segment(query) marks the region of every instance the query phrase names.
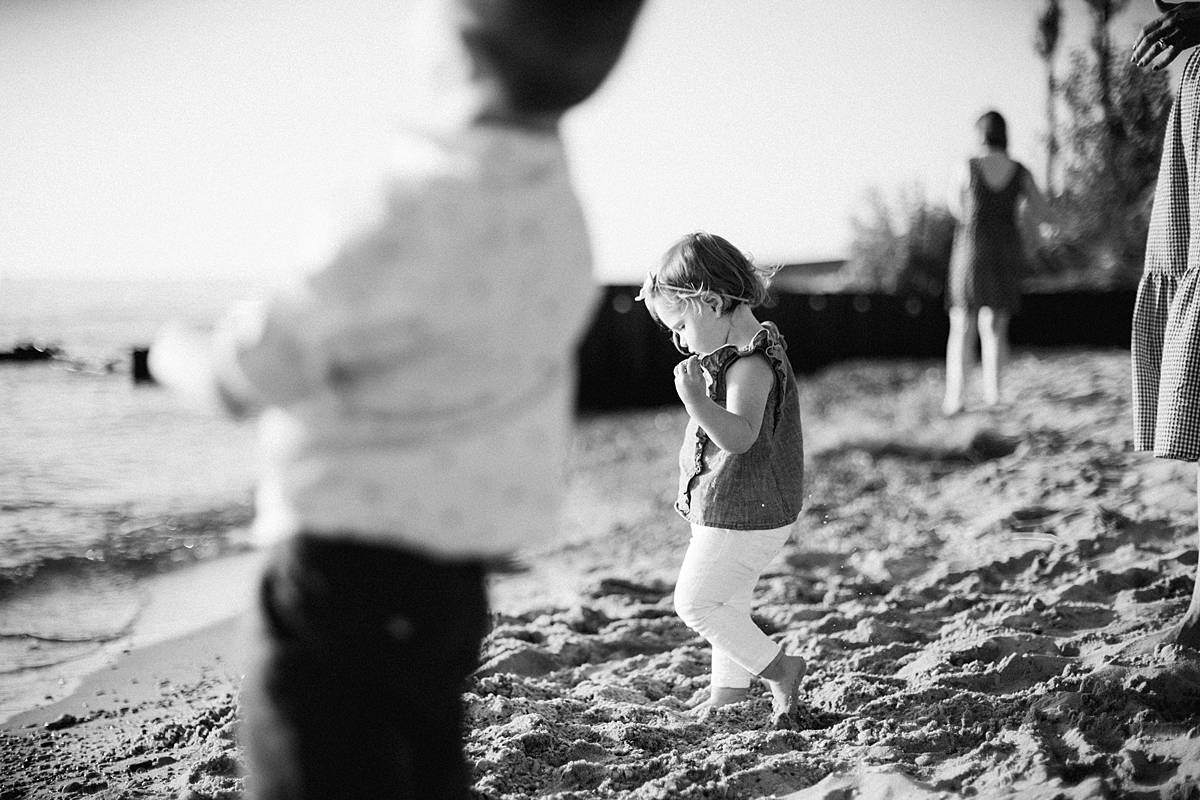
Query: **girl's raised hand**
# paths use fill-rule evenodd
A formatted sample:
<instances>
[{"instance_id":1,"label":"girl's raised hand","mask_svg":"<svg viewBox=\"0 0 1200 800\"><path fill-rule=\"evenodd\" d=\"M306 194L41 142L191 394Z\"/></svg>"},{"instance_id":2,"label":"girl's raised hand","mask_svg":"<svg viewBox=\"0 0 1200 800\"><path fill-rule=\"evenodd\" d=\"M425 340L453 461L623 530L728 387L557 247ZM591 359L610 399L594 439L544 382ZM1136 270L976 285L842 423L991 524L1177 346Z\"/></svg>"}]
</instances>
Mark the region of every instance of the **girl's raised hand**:
<instances>
[{"instance_id":1,"label":"girl's raised hand","mask_svg":"<svg viewBox=\"0 0 1200 800\"><path fill-rule=\"evenodd\" d=\"M706 381L703 367L701 365L698 357L692 356L677 364L674 370L675 387L680 398L686 406L702 398L706 397Z\"/></svg>"},{"instance_id":2,"label":"girl's raised hand","mask_svg":"<svg viewBox=\"0 0 1200 800\"><path fill-rule=\"evenodd\" d=\"M1172 6L1162 2L1155 2L1159 9L1165 12L1155 20L1144 26L1132 50L1131 61L1141 67L1149 66L1156 70L1166 67L1182 52L1200 43L1200 4L1186 3Z\"/></svg>"}]
</instances>

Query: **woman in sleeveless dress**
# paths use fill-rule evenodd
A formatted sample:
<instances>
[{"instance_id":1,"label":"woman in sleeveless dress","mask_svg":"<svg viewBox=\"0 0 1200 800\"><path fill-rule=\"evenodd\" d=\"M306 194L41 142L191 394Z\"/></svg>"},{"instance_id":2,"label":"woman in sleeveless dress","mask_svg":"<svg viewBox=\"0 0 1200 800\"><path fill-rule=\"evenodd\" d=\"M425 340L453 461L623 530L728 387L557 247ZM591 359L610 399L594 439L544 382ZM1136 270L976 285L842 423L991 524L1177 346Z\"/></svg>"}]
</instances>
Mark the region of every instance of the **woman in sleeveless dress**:
<instances>
[{"instance_id":1,"label":"woman in sleeveless dress","mask_svg":"<svg viewBox=\"0 0 1200 800\"><path fill-rule=\"evenodd\" d=\"M1186 63L1167 124L1145 256L1145 268L1135 303L1131 349L1136 450L1152 451L1156 457L1193 462L1200 462L1200 193L1196 159L1200 157L1200 50L1193 50ZM1139 66L1162 69L1184 51L1200 43L1200 4L1171 4L1155 0L1162 15L1144 27L1131 56ZM1166 633L1165 640L1200 650L1200 563L1189 606L1180 625Z\"/></svg>"},{"instance_id":2,"label":"woman in sleeveless dress","mask_svg":"<svg viewBox=\"0 0 1200 800\"><path fill-rule=\"evenodd\" d=\"M981 116L976 125L981 137L981 153L967 162L967 171L952 199L952 210L959 221L952 253L946 299L951 322L946 355L946 392L942 410L949 416L964 408L965 378L971 362L976 329L980 340L985 402L991 407L1001 401L1001 373L1008 354L1008 321L1020 306L1020 281L1026 264L1018 223L1018 211L1023 201L1043 221L1052 217L1048 205L1027 168L1007 155L1006 121L998 112L990 111Z\"/></svg>"}]
</instances>

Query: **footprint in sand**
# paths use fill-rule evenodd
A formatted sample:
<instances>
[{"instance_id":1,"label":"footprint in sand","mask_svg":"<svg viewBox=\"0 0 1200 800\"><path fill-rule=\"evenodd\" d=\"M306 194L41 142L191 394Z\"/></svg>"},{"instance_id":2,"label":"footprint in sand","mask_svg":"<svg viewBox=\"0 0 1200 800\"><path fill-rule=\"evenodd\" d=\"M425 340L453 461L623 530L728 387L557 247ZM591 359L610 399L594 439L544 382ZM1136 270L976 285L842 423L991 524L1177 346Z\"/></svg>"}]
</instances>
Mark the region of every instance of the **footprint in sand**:
<instances>
[{"instance_id":1,"label":"footprint in sand","mask_svg":"<svg viewBox=\"0 0 1200 800\"><path fill-rule=\"evenodd\" d=\"M985 672L993 665L1004 661L1012 656L1034 655L1039 656L1062 657L1062 653L1052 637L1027 634L1005 635L984 635L930 647L896 673L897 677L913 680L931 681L942 675L962 673L966 667L978 674L980 664Z\"/></svg>"},{"instance_id":2,"label":"footprint in sand","mask_svg":"<svg viewBox=\"0 0 1200 800\"><path fill-rule=\"evenodd\" d=\"M1122 571L1098 570L1091 573L1087 578L1083 578L1062 588L1054 593L1059 601L1078 602L1110 602L1114 596L1123 591L1141 589L1153 583L1161 577L1158 571L1142 567L1132 567Z\"/></svg>"},{"instance_id":3,"label":"footprint in sand","mask_svg":"<svg viewBox=\"0 0 1200 800\"><path fill-rule=\"evenodd\" d=\"M1003 458L1015 452L1024 440L1020 437L1006 435L997 431L985 428L980 430L973 435L966 449L966 455L972 462L983 462Z\"/></svg>"},{"instance_id":4,"label":"footprint in sand","mask_svg":"<svg viewBox=\"0 0 1200 800\"><path fill-rule=\"evenodd\" d=\"M1200 663L1200 649L1181 645L1176 641L1177 629L1173 626L1165 629L1130 638L1097 648L1087 656L1087 662L1094 664L1105 664L1152 660L1157 661L1180 661Z\"/></svg>"},{"instance_id":5,"label":"footprint in sand","mask_svg":"<svg viewBox=\"0 0 1200 800\"><path fill-rule=\"evenodd\" d=\"M1037 505L1034 505L1014 510L1004 521L1005 527L1017 532L1041 532L1050 530L1049 523L1061 514L1060 510Z\"/></svg>"},{"instance_id":6,"label":"footprint in sand","mask_svg":"<svg viewBox=\"0 0 1200 800\"><path fill-rule=\"evenodd\" d=\"M1026 689L1061 674L1075 663L1075 659L1069 657L1036 653L1014 653L980 673L956 677L951 681L956 685L976 691L997 692L1006 694Z\"/></svg>"},{"instance_id":7,"label":"footprint in sand","mask_svg":"<svg viewBox=\"0 0 1200 800\"><path fill-rule=\"evenodd\" d=\"M1020 630L1027 630L1033 633L1062 636L1082 631L1101 628L1112 622L1118 616L1109 603L1078 602L1056 602L1048 604L1036 598L1028 604L1022 612L1004 617L999 621L1005 626Z\"/></svg>"},{"instance_id":8,"label":"footprint in sand","mask_svg":"<svg viewBox=\"0 0 1200 800\"><path fill-rule=\"evenodd\" d=\"M907 684L905 680L889 676L860 673L850 673L831 677L821 682L811 693L809 701L819 707L826 708L839 713L853 713L859 710L863 705L906 688Z\"/></svg>"}]
</instances>

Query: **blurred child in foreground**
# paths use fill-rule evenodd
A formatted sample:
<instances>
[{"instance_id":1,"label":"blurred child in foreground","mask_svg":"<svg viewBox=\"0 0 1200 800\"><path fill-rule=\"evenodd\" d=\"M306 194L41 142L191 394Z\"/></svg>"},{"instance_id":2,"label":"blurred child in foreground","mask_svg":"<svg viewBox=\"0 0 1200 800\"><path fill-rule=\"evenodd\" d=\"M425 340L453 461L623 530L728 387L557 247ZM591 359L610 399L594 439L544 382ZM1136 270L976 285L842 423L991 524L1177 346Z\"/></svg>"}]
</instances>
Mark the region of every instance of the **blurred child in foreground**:
<instances>
[{"instance_id":1,"label":"blurred child in foreground","mask_svg":"<svg viewBox=\"0 0 1200 800\"><path fill-rule=\"evenodd\" d=\"M442 5L461 79L439 89L439 124L405 130L362 223L341 237L298 289L231 313L210 337L168 328L152 349L151 366L159 380L191 394L210 394L236 415L259 414L263 464L257 499L256 534L275 545L261 582L256 650L243 691L249 794L257 799L467 798L470 778L462 753L461 692L488 626L484 565L553 533L572 402L573 350L590 312L594 295L586 230L568 175L557 124L563 113L592 94L619 59L641 0L455 0Z\"/></svg>"}]
</instances>

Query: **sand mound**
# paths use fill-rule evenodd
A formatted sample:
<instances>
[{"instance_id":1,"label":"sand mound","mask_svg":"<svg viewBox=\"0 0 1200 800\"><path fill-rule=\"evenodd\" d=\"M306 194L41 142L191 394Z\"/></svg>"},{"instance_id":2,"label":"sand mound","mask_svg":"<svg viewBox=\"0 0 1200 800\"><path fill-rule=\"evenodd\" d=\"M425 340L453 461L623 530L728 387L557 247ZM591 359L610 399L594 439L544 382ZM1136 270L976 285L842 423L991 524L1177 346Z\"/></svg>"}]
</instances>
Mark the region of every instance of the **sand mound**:
<instances>
[{"instance_id":1,"label":"sand mound","mask_svg":"<svg viewBox=\"0 0 1200 800\"><path fill-rule=\"evenodd\" d=\"M1195 467L1152 460L1129 449L1127 353L1024 355L1012 366L1011 390L1020 403L998 412L940 417L938 373L930 364L847 364L803 382L812 490L798 533L757 590L756 618L764 629L810 661L792 730L767 730L770 703L765 691L698 722L684 712L707 692L708 650L672 613L670 591L687 532L668 510L682 416L674 410L587 419L580 432L568 520L562 541L526 558L531 571L499 579L498 597L508 598L486 643L482 667L466 688L467 750L479 798L858 798L1194 796L1200 777L1200 664L1195 653L1140 637L1165 630L1186 607L1195 563ZM167 785L191 798L237 797L241 786L234 695L179 702L157 721L147 722L145 709L110 710L59 729L8 732L2 771L20 763L33 777L4 799L124 791ZM551 572L561 579L555 592L507 591Z\"/></svg>"}]
</instances>

